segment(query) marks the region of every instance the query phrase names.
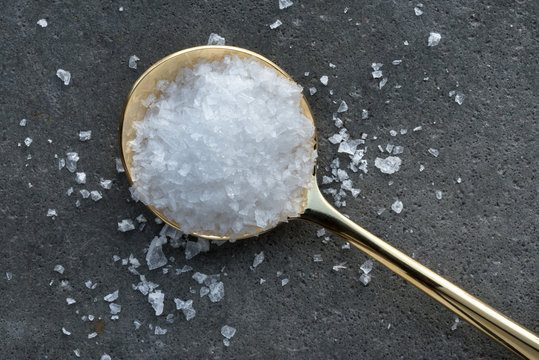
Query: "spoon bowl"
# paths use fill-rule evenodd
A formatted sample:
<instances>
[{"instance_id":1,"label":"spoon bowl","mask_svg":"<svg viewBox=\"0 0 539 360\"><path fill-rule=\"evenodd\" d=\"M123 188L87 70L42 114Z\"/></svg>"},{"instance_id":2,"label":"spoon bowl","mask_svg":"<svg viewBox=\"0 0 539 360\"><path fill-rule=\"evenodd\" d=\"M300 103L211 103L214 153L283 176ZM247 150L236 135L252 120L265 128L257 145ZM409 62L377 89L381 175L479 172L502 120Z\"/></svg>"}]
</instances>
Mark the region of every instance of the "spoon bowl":
<instances>
[{"instance_id":1,"label":"spoon bowl","mask_svg":"<svg viewBox=\"0 0 539 360\"><path fill-rule=\"evenodd\" d=\"M344 238L356 247L365 252L445 306L489 336L518 355L530 359L539 359L539 340L536 335L427 268L353 222L339 212L325 200L318 187L314 168L310 189L306 191L302 204L303 211L295 219L310 221L319 225ZM119 130L120 142L120 151L127 178L133 184L133 153L128 144L136 137L134 123L143 120L147 109L141 102L151 95L158 97L160 93L157 87L158 80L174 80L180 68L191 67L200 61L212 61L219 60L228 55L235 55L242 58L250 57L271 68L288 80L294 80L274 63L260 55L245 49L227 46L201 46L180 51L162 59L148 69L134 84L125 101ZM180 224L168 218L159 210L152 206L146 205L155 215L174 228L181 230ZM314 123L313 115L304 95L300 102L301 112ZM229 237L202 232L191 235L216 240L228 240ZM267 230L261 229L257 232L247 233L234 238L239 239L256 236ZM316 148L316 132L311 142Z\"/></svg>"}]
</instances>

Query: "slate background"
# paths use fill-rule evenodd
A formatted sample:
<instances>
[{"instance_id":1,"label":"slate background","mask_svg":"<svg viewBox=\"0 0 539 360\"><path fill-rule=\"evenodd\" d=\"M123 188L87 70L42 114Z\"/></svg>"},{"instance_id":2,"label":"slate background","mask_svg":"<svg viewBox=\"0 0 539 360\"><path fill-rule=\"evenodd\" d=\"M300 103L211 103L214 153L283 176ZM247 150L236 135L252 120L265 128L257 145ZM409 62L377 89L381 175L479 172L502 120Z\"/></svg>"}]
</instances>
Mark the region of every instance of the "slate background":
<instances>
[{"instance_id":1,"label":"slate background","mask_svg":"<svg viewBox=\"0 0 539 360\"><path fill-rule=\"evenodd\" d=\"M335 236L324 246L313 225L293 221L257 238L223 245L186 262L181 249L164 248L167 255L177 258L172 269L188 264L203 273L216 274L224 267L225 299L215 304L188 292L199 287L186 273L179 276L139 268L166 293L165 314L176 314L173 325L156 316L144 297L130 287L139 280L111 258L114 254L144 259L144 249L161 227L152 221L142 232L117 233L117 221L150 213L130 200L126 176L116 173L117 129L123 100L133 82L155 61L180 49L205 44L211 31L226 37L227 44L255 50L279 64L304 87L317 86L318 92L309 98L320 134L320 176L335 157L345 160L326 139L336 132L331 116L343 99L351 108L341 116L353 137L367 132L369 174L353 174L354 184L363 191L357 200L350 197L342 210L358 223L537 333L537 229L538 219L537 27L538 3L533 1L423 1L423 16L414 16L415 1L296 1L292 7L279 11L277 1L0 1L1 90L0 253L0 348L5 359L71 359L77 347L83 359L99 359L104 352L116 359L185 358L254 359L506 359L514 356L464 322L452 331L454 315L377 263L372 272L372 282L366 287L359 283L360 265L368 258L356 249L341 250L342 241ZM115 181L97 204L86 198L78 209L74 205L81 187L66 170L58 171L54 154L64 157L66 150L80 153L79 168L88 174L87 190L97 189L100 176ZM378 145L404 145L403 166L395 175L383 175L374 166ZM172 297L193 298L197 316L188 322L174 309ZM119 288L120 320L112 321L103 296ZM380 91L371 75L371 62L381 62L389 83ZM91 313L106 320L103 332L96 339L86 339L96 325L80 318ZM219 330L225 323L238 329L229 348L224 348ZM390 206L398 197L405 205L401 215L388 210L378 217L377 209ZM73 79L67 87L54 75L59 67L70 71ZM426 46L429 31L442 33L441 45L431 48ZM254 272L249 269L255 254L263 250L267 258ZM461 107L447 94L454 89L466 95ZM141 58L136 71L127 67L128 57L134 54ZM92 130L92 140L80 143L77 131ZM154 336L149 324L169 329L167 335ZM391 137L388 131L408 128L408 134ZM99 284L94 291L83 286L88 278ZM58 263L67 268L63 276L51 270ZM16 145L28 136L34 139L30 147ZM322 74L330 76L327 88L317 81ZM273 31L268 25L279 18L284 24ZM339 272L330 269L343 261L349 267ZM59 214L55 221L45 215L53 207ZM312 254L323 254L323 263L313 263ZM429 147L440 149L439 158L427 153ZM35 24L43 17L50 23L45 29ZM64 194L71 185L77 191L70 198ZM362 108L369 109L369 119L361 120ZM133 328L134 318L144 323L138 331ZM65 297L75 297L77 303L68 307ZM17 125L22 118L29 119L26 128ZM393 59L403 59L401 66L390 65ZM435 189L443 192L442 200L435 199ZM281 288L281 278L290 278L289 284ZM62 326L72 332L71 336L62 335ZM8 281L5 272L14 274Z\"/></svg>"}]
</instances>

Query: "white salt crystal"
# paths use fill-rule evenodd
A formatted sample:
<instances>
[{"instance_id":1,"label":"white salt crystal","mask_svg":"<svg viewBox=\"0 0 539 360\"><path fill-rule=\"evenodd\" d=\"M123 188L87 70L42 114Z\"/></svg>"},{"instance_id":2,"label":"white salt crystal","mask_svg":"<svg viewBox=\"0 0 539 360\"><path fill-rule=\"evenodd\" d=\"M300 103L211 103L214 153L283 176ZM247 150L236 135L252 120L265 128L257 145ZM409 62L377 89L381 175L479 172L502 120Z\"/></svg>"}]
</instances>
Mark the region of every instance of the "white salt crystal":
<instances>
[{"instance_id":1,"label":"white salt crystal","mask_svg":"<svg viewBox=\"0 0 539 360\"><path fill-rule=\"evenodd\" d=\"M187 321L188 321L195 317L196 313L196 311L193 307L193 300L182 301L181 299L175 298L174 301L176 305L176 309L178 310L182 310L183 313Z\"/></svg>"},{"instance_id":2,"label":"white salt crystal","mask_svg":"<svg viewBox=\"0 0 539 360\"><path fill-rule=\"evenodd\" d=\"M136 55L131 55L128 61L128 64L129 68L136 69L137 69L137 61L141 60Z\"/></svg>"},{"instance_id":3,"label":"white salt crystal","mask_svg":"<svg viewBox=\"0 0 539 360\"><path fill-rule=\"evenodd\" d=\"M56 73L57 77L61 79L63 81L64 85L69 85L71 77L71 76L70 72L62 69L58 69Z\"/></svg>"},{"instance_id":4,"label":"white salt crystal","mask_svg":"<svg viewBox=\"0 0 539 360\"><path fill-rule=\"evenodd\" d=\"M372 63L371 66L374 71L376 71L380 70L383 65L382 63Z\"/></svg>"},{"instance_id":5,"label":"white salt crystal","mask_svg":"<svg viewBox=\"0 0 539 360\"><path fill-rule=\"evenodd\" d=\"M456 181L458 182L456 183L460 183L458 184L462 183L462 180L459 176Z\"/></svg>"},{"instance_id":6,"label":"white salt crystal","mask_svg":"<svg viewBox=\"0 0 539 360\"><path fill-rule=\"evenodd\" d=\"M433 148L429 148L428 151L429 153L435 157L438 157L439 156L439 152L438 150Z\"/></svg>"},{"instance_id":7,"label":"white salt crystal","mask_svg":"<svg viewBox=\"0 0 539 360\"><path fill-rule=\"evenodd\" d=\"M320 82L325 86L327 86L328 82L328 76L324 75L320 77Z\"/></svg>"},{"instance_id":8,"label":"white salt crystal","mask_svg":"<svg viewBox=\"0 0 539 360\"><path fill-rule=\"evenodd\" d=\"M124 7L122 6L121 5L118 9L119 12L123 12L124 11Z\"/></svg>"},{"instance_id":9,"label":"white salt crystal","mask_svg":"<svg viewBox=\"0 0 539 360\"><path fill-rule=\"evenodd\" d=\"M418 126L414 128L413 129L414 132L419 131L423 130L422 129L422 126Z\"/></svg>"},{"instance_id":10,"label":"white salt crystal","mask_svg":"<svg viewBox=\"0 0 539 360\"><path fill-rule=\"evenodd\" d=\"M47 213L47 217L54 217L58 216L57 211L54 209L48 209Z\"/></svg>"},{"instance_id":11,"label":"white salt crystal","mask_svg":"<svg viewBox=\"0 0 539 360\"><path fill-rule=\"evenodd\" d=\"M387 209L383 208L379 208L377 212L377 215L380 215Z\"/></svg>"},{"instance_id":12,"label":"white salt crystal","mask_svg":"<svg viewBox=\"0 0 539 360\"><path fill-rule=\"evenodd\" d=\"M382 89L385 84L387 83L388 79L389 78L385 77L380 81L379 85L379 89Z\"/></svg>"},{"instance_id":13,"label":"white salt crystal","mask_svg":"<svg viewBox=\"0 0 539 360\"><path fill-rule=\"evenodd\" d=\"M209 36L207 44L210 45L225 45L225 38L220 36L220 35L215 33L211 33Z\"/></svg>"},{"instance_id":14,"label":"white salt crystal","mask_svg":"<svg viewBox=\"0 0 539 360\"><path fill-rule=\"evenodd\" d=\"M465 98L465 95L462 93L457 93L455 97L455 103L456 101L459 105L463 105L462 104Z\"/></svg>"},{"instance_id":15,"label":"white salt crystal","mask_svg":"<svg viewBox=\"0 0 539 360\"><path fill-rule=\"evenodd\" d=\"M102 194L98 191L95 190L90 192L91 199L94 201L100 201L98 200L102 199Z\"/></svg>"},{"instance_id":16,"label":"white salt crystal","mask_svg":"<svg viewBox=\"0 0 539 360\"><path fill-rule=\"evenodd\" d=\"M394 65L398 65L402 63L402 60L398 59L399 60L393 60L392 63Z\"/></svg>"},{"instance_id":17,"label":"white salt crystal","mask_svg":"<svg viewBox=\"0 0 539 360\"><path fill-rule=\"evenodd\" d=\"M400 154L404 152L404 147L402 146L395 146L393 149L393 154L398 155L396 154Z\"/></svg>"},{"instance_id":18,"label":"white salt crystal","mask_svg":"<svg viewBox=\"0 0 539 360\"><path fill-rule=\"evenodd\" d=\"M390 136L397 136L398 133L396 133L398 132L394 130L390 130Z\"/></svg>"},{"instance_id":19,"label":"white salt crystal","mask_svg":"<svg viewBox=\"0 0 539 360\"><path fill-rule=\"evenodd\" d=\"M112 360L110 355L109 355L105 353L101 356L100 360Z\"/></svg>"},{"instance_id":20,"label":"white salt crystal","mask_svg":"<svg viewBox=\"0 0 539 360\"><path fill-rule=\"evenodd\" d=\"M348 107L345 101L341 101L341 102L337 111L339 113L346 112L348 109Z\"/></svg>"},{"instance_id":21,"label":"white salt crystal","mask_svg":"<svg viewBox=\"0 0 539 360\"><path fill-rule=\"evenodd\" d=\"M400 214L403 209L403 204L400 200L396 200L392 205L391 208L395 213Z\"/></svg>"},{"instance_id":22,"label":"white salt crystal","mask_svg":"<svg viewBox=\"0 0 539 360\"><path fill-rule=\"evenodd\" d=\"M104 297L104 300L108 302L112 302L118 299L119 294L119 290L117 290L112 293L109 294Z\"/></svg>"},{"instance_id":23,"label":"white salt crystal","mask_svg":"<svg viewBox=\"0 0 539 360\"><path fill-rule=\"evenodd\" d=\"M66 297L66 301L68 305L72 305L72 304L76 303L76 300L72 298L68 297L67 299Z\"/></svg>"},{"instance_id":24,"label":"white salt crystal","mask_svg":"<svg viewBox=\"0 0 539 360\"><path fill-rule=\"evenodd\" d=\"M48 23L46 19L41 19L37 21L37 24L43 28L47 27Z\"/></svg>"},{"instance_id":25,"label":"white salt crystal","mask_svg":"<svg viewBox=\"0 0 539 360\"><path fill-rule=\"evenodd\" d=\"M133 322L134 325L136 330L139 329L142 324L141 322L135 319Z\"/></svg>"},{"instance_id":26,"label":"white salt crystal","mask_svg":"<svg viewBox=\"0 0 539 360\"><path fill-rule=\"evenodd\" d=\"M20 119L19 126L23 127L26 126L27 122L27 121L26 119L22 119L21 121Z\"/></svg>"},{"instance_id":27,"label":"white salt crystal","mask_svg":"<svg viewBox=\"0 0 539 360\"><path fill-rule=\"evenodd\" d=\"M363 263L360 267L364 274L369 274L371 271L373 267L373 261L370 259L369 259Z\"/></svg>"},{"instance_id":28,"label":"white salt crystal","mask_svg":"<svg viewBox=\"0 0 539 360\"><path fill-rule=\"evenodd\" d=\"M8 281L12 280L13 276L14 275L10 272L6 272L5 275L6 273L6 278Z\"/></svg>"},{"instance_id":29,"label":"white salt crystal","mask_svg":"<svg viewBox=\"0 0 539 360\"><path fill-rule=\"evenodd\" d=\"M414 11L416 16L419 16L423 14L423 11L417 7L414 7Z\"/></svg>"},{"instance_id":30,"label":"white salt crystal","mask_svg":"<svg viewBox=\"0 0 539 360\"><path fill-rule=\"evenodd\" d=\"M281 285L282 286L284 286L288 284L289 280L288 278L284 278L283 280L282 278Z\"/></svg>"},{"instance_id":31,"label":"white salt crystal","mask_svg":"<svg viewBox=\"0 0 539 360\"><path fill-rule=\"evenodd\" d=\"M85 283L85 286L89 289L95 289L97 285L97 283L93 283L91 280L87 280Z\"/></svg>"},{"instance_id":32,"label":"white salt crystal","mask_svg":"<svg viewBox=\"0 0 539 360\"><path fill-rule=\"evenodd\" d=\"M371 280L371 276L369 274L365 274L365 273L361 275L359 281L365 286L367 286Z\"/></svg>"},{"instance_id":33,"label":"white salt crystal","mask_svg":"<svg viewBox=\"0 0 539 360\"><path fill-rule=\"evenodd\" d=\"M167 264L168 261L162 249L162 245L166 243L166 237L154 237L150 244L150 245L146 254L146 260L149 270L153 270L161 267Z\"/></svg>"},{"instance_id":34,"label":"white salt crystal","mask_svg":"<svg viewBox=\"0 0 539 360\"><path fill-rule=\"evenodd\" d=\"M332 63L329 63L329 67L332 68L336 68L336 65Z\"/></svg>"},{"instance_id":35,"label":"white salt crystal","mask_svg":"<svg viewBox=\"0 0 539 360\"><path fill-rule=\"evenodd\" d=\"M406 47L407 46L409 45L409 42L405 40L403 43Z\"/></svg>"},{"instance_id":36,"label":"white salt crystal","mask_svg":"<svg viewBox=\"0 0 539 360\"><path fill-rule=\"evenodd\" d=\"M117 158L115 159L116 163L116 169L118 173L121 173L125 172L123 165L123 164L120 158Z\"/></svg>"},{"instance_id":37,"label":"white salt crystal","mask_svg":"<svg viewBox=\"0 0 539 360\"><path fill-rule=\"evenodd\" d=\"M391 153L394 147L395 146L391 144L387 144L386 147L386 151L389 153Z\"/></svg>"},{"instance_id":38,"label":"white salt crystal","mask_svg":"<svg viewBox=\"0 0 539 360\"><path fill-rule=\"evenodd\" d=\"M441 37L441 36L439 33L435 32L431 32L429 35L428 42L428 46L432 47L436 46L440 43Z\"/></svg>"},{"instance_id":39,"label":"white salt crystal","mask_svg":"<svg viewBox=\"0 0 539 360\"><path fill-rule=\"evenodd\" d=\"M161 326L156 325L155 327L154 334L157 335L162 335L166 334L168 330L160 327Z\"/></svg>"},{"instance_id":40,"label":"white salt crystal","mask_svg":"<svg viewBox=\"0 0 539 360\"><path fill-rule=\"evenodd\" d=\"M85 189L81 189L80 191L79 189L79 192L84 199L88 198L90 196L90 192L89 191Z\"/></svg>"},{"instance_id":41,"label":"white salt crystal","mask_svg":"<svg viewBox=\"0 0 539 360\"><path fill-rule=\"evenodd\" d=\"M450 97L451 97L455 95L456 94L456 90L451 90L451 92L450 90L448 94L449 96Z\"/></svg>"},{"instance_id":42,"label":"white salt crystal","mask_svg":"<svg viewBox=\"0 0 539 360\"><path fill-rule=\"evenodd\" d=\"M136 221L140 223L146 223L147 221L147 219L143 216L145 215L141 214L140 215L136 217Z\"/></svg>"},{"instance_id":43,"label":"white salt crystal","mask_svg":"<svg viewBox=\"0 0 539 360\"><path fill-rule=\"evenodd\" d=\"M78 349L74 349L73 351L76 357L80 358L80 350Z\"/></svg>"},{"instance_id":44,"label":"white salt crystal","mask_svg":"<svg viewBox=\"0 0 539 360\"><path fill-rule=\"evenodd\" d=\"M348 267L344 265L346 264L346 262L344 263L338 264L333 266L332 269L335 271L339 271L343 269L345 269Z\"/></svg>"},{"instance_id":45,"label":"white salt crystal","mask_svg":"<svg viewBox=\"0 0 539 360\"><path fill-rule=\"evenodd\" d=\"M136 229L135 228L133 221L130 219L123 219L122 221L118 222L118 231L125 232L132 230Z\"/></svg>"},{"instance_id":46,"label":"white salt crystal","mask_svg":"<svg viewBox=\"0 0 539 360\"><path fill-rule=\"evenodd\" d=\"M59 265L55 265L53 270L61 274L63 274L65 270L65 269L62 265L58 264Z\"/></svg>"},{"instance_id":47,"label":"white salt crystal","mask_svg":"<svg viewBox=\"0 0 539 360\"><path fill-rule=\"evenodd\" d=\"M310 87L309 90L309 92L311 96L315 94L317 91L318 90L314 87Z\"/></svg>"},{"instance_id":48,"label":"white salt crystal","mask_svg":"<svg viewBox=\"0 0 539 360\"><path fill-rule=\"evenodd\" d=\"M281 9L281 10L289 7L293 5L293 2L289 0L279 0L279 9Z\"/></svg>"},{"instance_id":49,"label":"white salt crystal","mask_svg":"<svg viewBox=\"0 0 539 360\"><path fill-rule=\"evenodd\" d=\"M457 317L455 317L455 320L452 326L451 325L451 330L454 331L456 330L460 321L461 320Z\"/></svg>"},{"instance_id":50,"label":"white salt crystal","mask_svg":"<svg viewBox=\"0 0 539 360\"><path fill-rule=\"evenodd\" d=\"M442 192L443 191L437 190L436 189L435 195L438 200L441 200L443 195Z\"/></svg>"},{"instance_id":51,"label":"white salt crystal","mask_svg":"<svg viewBox=\"0 0 539 360\"><path fill-rule=\"evenodd\" d=\"M278 19L273 23L268 26L272 29L274 29L280 26L281 24L282 26L282 22Z\"/></svg>"},{"instance_id":52,"label":"white salt crystal","mask_svg":"<svg viewBox=\"0 0 539 360\"><path fill-rule=\"evenodd\" d=\"M408 130L406 129L400 129L400 134L403 135L407 134Z\"/></svg>"},{"instance_id":53,"label":"white salt crystal","mask_svg":"<svg viewBox=\"0 0 539 360\"><path fill-rule=\"evenodd\" d=\"M82 141L87 141L91 139L91 135L92 131L90 130L86 130L88 131L80 131L79 134L79 140Z\"/></svg>"},{"instance_id":54,"label":"white salt crystal","mask_svg":"<svg viewBox=\"0 0 539 360\"><path fill-rule=\"evenodd\" d=\"M368 110L364 109L362 111L362 119L366 119L368 118L368 114L369 114Z\"/></svg>"},{"instance_id":55,"label":"white salt crystal","mask_svg":"<svg viewBox=\"0 0 539 360\"><path fill-rule=\"evenodd\" d=\"M382 78L383 74L381 70L376 70L372 72L372 75L374 79L381 78Z\"/></svg>"},{"instance_id":56,"label":"white salt crystal","mask_svg":"<svg viewBox=\"0 0 539 360\"><path fill-rule=\"evenodd\" d=\"M27 147L29 147L33 141L32 138L28 137L26 138L25 138L24 142Z\"/></svg>"},{"instance_id":57,"label":"white salt crystal","mask_svg":"<svg viewBox=\"0 0 539 360\"><path fill-rule=\"evenodd\" d=\"M192 278L200 284L202 284L208 277L207 275L199 272L195 272L192 277Z\"/></svg>"},{"instance_id":58,"label":"white salt crystal","mask_svg":"<svg viewBox=\"0 0 539 360\"><path fill-rule=\"evenodd\" d=\"M210 300L213 302L217 302L221 300L224 296L224 283L222 282L214 282L209 285L209 287L210 291L208 295Z\"/></svg>"},{"instance_id":59,"label":"white salt crystal","mask_svg":"<svg viewBox=\"0 0 539 360\"><path fill-rule=\"evenodd\" d=\"M59 170L63 169L65 166L65 159L61 158L59 159L58 168Z\"/></svg>"},{"instance_id":60,"label":"white salt crystal","mask_svg":"<svg viewBox=\"0 0 539 360\"><path fill-rule=\"evenodd\" d=\"M230 345L230 340L226 338L222 340L224 341L223 342L224 346L229 347Z\"/></svg>"},{"instance_id":61,"label":"white salt crystal","mask_svg":"<svg viewBox=\"0 0 539 360\"><path fill-rule=\"evenodd\" d=\"M113 303L110 303L109 306L110 311L113 315L117 314L121 312L121 305Z\"/></svg>"},{"instance_id":62,"label":"white salt crystal","mask_svg":"<svg viewBox=\"0 0 539 360\"><path fill-rule=\"evenodd\" d=\"M264 253L262 250L260 253L256 255L253 261L252 267L255 268L259 265L264 261Z\"/></svg>"},{"instance_id":63,"label":"white salt crystal","mask_svg":"<svg viewBox=\"0 0 539 360\"><path fill-rule=\"evenodd\" d=\"M113 261L116 262L120 260L121 258L117 255L113 255Z\"/></svg>"},{"instance_id":64,"label":"white salt crystal","mask_svg":"<svg viewBox=\"0 0 539 360\"><path fill-rule=\"evenodd\" d=\"M87 338L90 339L94 338L98 336L97 332L93 332L89 334L88 334Z\"/></svg>"},{"instance_id":65,"label":"white salt crystal","mask_svg":"<svg viewBox=\"0 0 539 360\"><path fill-rule=\"evenodd\" d=\"M85 184L86 182L86 174L83 172L77 172L76 175L76 179L75 179L78 184Z\"/></svg>"},{"instance_id":66,"label":"white salt crystal","mask_svg":"<svg viewBox=\"0 0 539 360\"><path fill-rule=\"evenodd\" d=\"M100 181L100 186L105 189L111 189L112 185L112 180L108 180L101 178Z\"/></svg>"},{"instance_id":67,"label":"white salt crystal","mask_svg":"<svg viewBox=\"0 0 539 360\"><path fill-rule=\"evenodd\" d=\"M158 316L162 314L163 313L164 303L164 296L166 295L159 290L154 291L148 294L148 301L152 306L155 311L155 315Z\"/></svg>"},{"instance_id":68,"label":"white salt crystal","mask_svg":"<svg viewBox=\"0 0 539 360\"><path fill-rule=\"evenodd\" d=\"M325 235L326 234L326 230L324 228L320 228L322 229L317 230L317 237L321 237Z\"/></svg>"},{"instance_id":69,"label":"white salt crystal","mask_svg":"<svg viewBox=\"0 0 539 360\"><path fill-rule=\"evenodd\" d=\"M313 255L313 261L316 262L322 262L323 260L322 255L318 254L314 254L316 255Z\"/></svg>"},{"instance_id":70,"label":"white salt crystal","mask_svg":"<svg viewBox=\"0 0 539 360\"><path fill-rule=\"evenodd\" d=\"M385 159L376 157L375 162L375 167L376 167L383 173L388 174L392 174L398 171L399 170L402 163L402 160L398 157L392 156L390 156L386 158Z\"/></svg>"},{"instance_id":71,"label":"white salt crystal","mask_svg":"<svg viewBox=\"0 0 539 360\"><path fill-rule=\"evenodd\" d=\"M221 335L224 337L228 339L230 339L234 336L236 332L236 328L226 325L224 325L221 329Z\"/></svg>"},{"instance_id":72,"label":"white salt crystal","mask_svg":"<svg viewBox=\"0 0 539 360\"><path fill-rule=\"evenodd\" d=\"M424 165L420 164L419 170L420 172L424 171L425 168Z\"/></svg>"},{"instance_id":73,"label":"white salt crystal","mask_svg":"<svg viewBox=\"0 0 539 360\"><path fill-rule=\"evenodd\" d=\"M79 158L78 153L74 152L67 152L66 155L66 168L72 173L74 173L76 171L77 167L77 163L79 160Z\"/></svg>"}]
</instances>

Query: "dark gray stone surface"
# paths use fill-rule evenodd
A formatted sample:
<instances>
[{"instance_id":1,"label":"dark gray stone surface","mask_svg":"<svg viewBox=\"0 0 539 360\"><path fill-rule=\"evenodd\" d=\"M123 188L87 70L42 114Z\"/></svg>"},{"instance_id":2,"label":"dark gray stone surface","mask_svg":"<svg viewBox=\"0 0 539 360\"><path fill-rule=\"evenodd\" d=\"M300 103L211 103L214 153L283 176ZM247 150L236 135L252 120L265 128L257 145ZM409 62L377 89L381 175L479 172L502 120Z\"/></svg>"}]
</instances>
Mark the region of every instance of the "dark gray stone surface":
<instances>
[{"instance_id":1,"label":"dark gray stone surface","mask_svg":"<svg viewBox=\"0 0 539 360\"><path fill-rule=\"evenodd\" d=\"M354 184L363 191L358 199L349 198L343 212L366 228L526 326L537 332L538 121L537 116L537 1L424 1L423 16L414 16L415 1L295 1L294 6L280 12L276 1L123 1L119 2L27 1L2 1L0 15L1 67L0 220L0 348L5 359L70 359L78 347L83 359L98 359L106 352L114 359L184 358L411 359L506 359L513 355L464 322L453 332L454 315L377 263L367 288L358 282L360 265L368 258L357 249L341 250L343 241L333 236L326 246L316 235L317 226L294 221L257 238L224 245L186 262L182 250L165 247L166 254L177 258L171 269L189 264L197 271L213 275L224 269L225 299L215 304L188 292L199 287L188 273L180 276L139 268L166 293L164 314L175 313L173 325L156 316L144 296L130 288L139 280L111 257L116 254L124 258L132 254L142 261L145 247L161 227L152 222L141 232L118 233L117 221L150 212L130 199L126 177L116 172L117 130L123 100L133 82L154 62L177 50L206 43L210 31L221 34L229 44L252 49L275 61L305 87L316 86L319 93L309 97L320 134L320 176L338 152L326 139L336 131L331 118L343 98L351 108L342 117L353 137L367 132L369 172L361 178L354 173ZM403 166L395 175L383 175L374 166L378 145L404 145ZM58 170L55 154L64 158L66 150L80 153L79 167L89 175L86 186L75 185L73 173ZM115 181L99 202L81 199L81 207L74 207L79 188L98 189L101 176ZM172 298L193 298L197 316L188 323L174 308ZM120 319L112 322L104 296L119 288ZM381 62L389 83L380 91L371 76L371 62ZM89 314L104 318L105 326L97 339L86 339L97 324L80 319ZM225 323L238 329L229 348L224 348L219 330ZM405 205L400 215L388 210L378 217L377 209L388 208L398 197ZM426 45L430 30L442 33L441 45L429 49ZM72 73L70 86L64 86L54 73L60 67ZM263 250L267 258L255 271L249 269L255 254ZM448 94L453 89L466 94L460 107ZM91 142L78 142L78 130L92 130ZM135 71L126 62L133 53L141 58ZM168 329L167 335L155 336L148 324ZM279 17L284 25L272 31L267 26ZM390 137L389 130L408 129L408 134ZM331 266L344 262L349 268L335 273ZM50 207L59 212L55 221L45 215ZM34 140L30 147L16 145L28 136ZM321 86L317 78L329 75L329 86ZM52 270L56 263L66 268L63 276ZM96 290L85 288L86 279L98 283ZM429 147L440 149L439 158L427 153ZM322 254L324 262L313 263L312 254ZM40 18L49 20L46 29L35 24ZM362 108L369 109L370 118L361 121ZM77 191L70 198L65 194L70 185ZM17 125L22 118L29 119L26 128ZM403 59L401 66L390 65L393 59ZM437 201L434 190L442 190L443 198ZM61 333L62 326L72 332L71 337ZM285 276L291 280L284 288L280 283ZM134 318L144 324L135 331ZM78 301L67 306L66 296Z\"/></svg>"}]
</instances>

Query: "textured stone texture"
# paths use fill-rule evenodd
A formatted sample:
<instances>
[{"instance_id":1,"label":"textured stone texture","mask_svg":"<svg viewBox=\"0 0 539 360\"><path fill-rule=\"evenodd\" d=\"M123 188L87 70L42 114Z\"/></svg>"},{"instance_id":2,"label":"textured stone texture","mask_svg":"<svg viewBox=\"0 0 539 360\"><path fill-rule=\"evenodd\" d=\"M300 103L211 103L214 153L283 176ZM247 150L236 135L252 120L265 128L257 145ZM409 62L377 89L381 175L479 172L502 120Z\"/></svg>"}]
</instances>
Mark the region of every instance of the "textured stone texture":
<instances>
[{"instance_id":1,"label":"textured stone texture","mask_svg":"<svg viewBox=\"0 0 539 360\"><path fill-rule=\"evenodd\" d=\"M145 297L130 288L139 280L111 258L115 254L125 258L131 253L143 262L145 249L160 227L152 221L142 232L117 233L117 221L151 213L129 199L127 179L115 170L118 122L123 101L133 82L154 62L177 50L205 43L211 31L225 37L228 44L249 48L275 61L305 87L316 86L319 92L309 97L320 135L320 176L336 156L336 146L326 141L336 130L330 117L344 98L350 109L341 116L353 137L367 132L369 172L361 178L354 173L354 185L362 190L359 199L348 198L348 207L340 209L357 222L529 328L537 331L538 128L537 123L537 2L481 1L424 2L423 16L414 16L415 1L296 1L293 6L280 12L277 1L142 1L98 2L3 2L0 16L1 66L0 93L0 164L1 235L0 260L0 348L5 359L73 359L73 349L79 348L83 359L97 359L106 352L114 359L186 358L407 359L506 359L513 355L464 322L451 332L454 315L377 263L373 267L371 283L366 287L359 283L360 265L368 258L356 249L342 250L343 241L334 236L327 246L320 242L314 225L294 221L257 238L223 245L186 262L182 250L165 246L165 253L176 258L173 269L188 264L204 274L217 274L224 266L225 299L215 304L188 292L199 287L189 273L178 276L139 268L166 293L164 314L175 313L173 325L155 316ZM112 190L103 190L102 201L82 200L79 209L74 204L81 187L67 170L58 171L54 154L64 157L67 150L80 153L79 168L87 173L86 190L99 189L99 177L115 180ZM381 174L374 166L378 145L404 145L402 170L392 175ZM193 299L197 316L188 323L174 307L173 298ZM111 322L108 305L102 297L119 288L120 319ZM380 91L371 76L371 62L381 62L389 83ZM104 317L105 325L99 337L86 339L97 324L80 320L87 314ZM225 323L238 329L229 348L223 347L220 329ZM65 87L55 74L58 67L72 72L71 84ZM442 33L440 45L430 48L425 45L430 31ZM254 272L249 269L255 254L265 252L265 260ZM454 89L467 95L461 107L447 94ZM404 211L398 215L388 210L397 197L403 201ZM92 140L83 143L78 140L78 130L92 130ZM130 55L141 57L136 71L126 66ZM155 336L147 324L169 329L167 335ZM29 135L34 140L29 148L16 146ZM408 134L391 137L388 131L408 128ZM335 273L330 267L346 261L348 268ZM45 216L49 207L59 212L56 221ZM99 284L94 291L83 286L88 278ZM267 26L279 18L284 24L273 31ZM322 74L330 76L327 88L317 81ZM66 268L63 276L52 270L56 263ZM35 23L45 17L50 25L43 29ZM426 151L431 147L441 151L437 159ZM312 254L322 254L324 262L313 263ZM369 119L361 120L362 108L369 109ZM134 318L144 323L138 331L133 328ZM70 198L64 194L71 185L76 191ZM78 303L68 306L65 297L74 297ZM29 119L26 128L17 125L22 118ZM401 66L390 65L393 59L403 59ZM435 198L436 189L444 192L441 201ZM281 288L281 278L290 278L289 284ZM388 209L380 217L376 212L381 206ZM73 332L71 336L62 335L61 327ZM3 273L14 273L9 282ZM421 124L423 131L410 132Z\"/></svg>"}]
</instances>

